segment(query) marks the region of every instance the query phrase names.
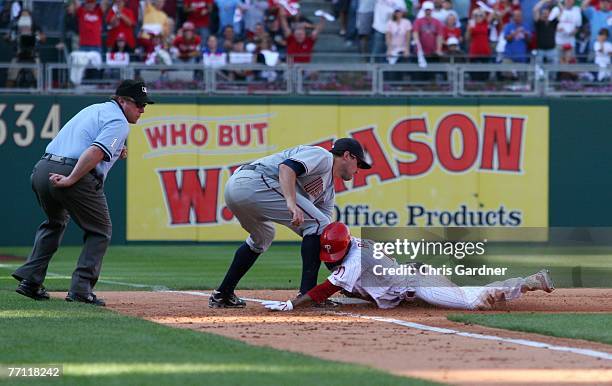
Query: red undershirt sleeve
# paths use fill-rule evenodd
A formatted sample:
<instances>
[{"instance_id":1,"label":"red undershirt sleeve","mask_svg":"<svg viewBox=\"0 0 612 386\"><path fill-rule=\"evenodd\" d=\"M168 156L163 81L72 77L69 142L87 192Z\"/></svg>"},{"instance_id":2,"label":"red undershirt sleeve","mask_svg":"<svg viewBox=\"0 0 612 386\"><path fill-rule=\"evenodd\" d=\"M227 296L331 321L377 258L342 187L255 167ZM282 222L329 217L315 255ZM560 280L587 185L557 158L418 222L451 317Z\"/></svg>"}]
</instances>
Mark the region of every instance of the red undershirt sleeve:
<instances>
[{"instance_id":1,"label":"red undershirt sleeve","mask_svg":"<svg viewBox=\"0 0 612 386\"><path fill-rule=\"evenodd\" d=\"M317 303L322 303L332 295L337 292L341 290L342 288L332 284L328 279L326 281L318 285L306 293Z\"/></svg>"}]
</instances>

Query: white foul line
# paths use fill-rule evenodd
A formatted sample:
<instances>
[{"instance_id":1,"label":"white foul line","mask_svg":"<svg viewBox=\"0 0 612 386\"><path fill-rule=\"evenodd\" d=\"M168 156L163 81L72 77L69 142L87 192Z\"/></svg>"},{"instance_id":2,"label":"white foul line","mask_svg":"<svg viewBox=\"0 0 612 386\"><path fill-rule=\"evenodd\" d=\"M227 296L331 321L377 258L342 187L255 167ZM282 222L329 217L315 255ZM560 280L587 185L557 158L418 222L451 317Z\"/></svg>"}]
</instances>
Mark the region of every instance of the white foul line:
<instances>
[{"instance_id":1,"label":"white foul line","mask_svg":"<svg viewBox=\"0 0 612 386\"><path fill-rule=\"evenodd\" d=\"M141 284L116 281L111 280L99 279L98 282L101 283L117 285L125 286L135 288L149 288L155 291L166 291L169 289L165 286L155 285ZM71 276L66 276L51 272L47 272L47 276L66 279L71 279ZM4 264L0 264L0 268L10 268L8 269L16 268L20 266L19 264Z\"/></svg>"},{"instance_id":2,"label":"white foul line","mask_svg":"<svg viewBox=\"0 0 612 386\"><path fill-rule=\"evenodd\" d=\"M394 324L419 330L444 334L453 335L477 339L504 342L530 347L547 349L555 351L567 352L579 355L587 356L601 359L612 360L612 354L600 351L564 346L560 346L524 339L520 339L506 338L497 336L466 332L445 328L436 327L397 319L376 316L372 316L343 312L331 311L332 314L382 322ZM162 291L160 292L179 293L198 296L210 297L210 293L194 291ZM260 303L264 302L265 300L253 298L241 298L245 300Z\"/></svg>"}]
</instances>

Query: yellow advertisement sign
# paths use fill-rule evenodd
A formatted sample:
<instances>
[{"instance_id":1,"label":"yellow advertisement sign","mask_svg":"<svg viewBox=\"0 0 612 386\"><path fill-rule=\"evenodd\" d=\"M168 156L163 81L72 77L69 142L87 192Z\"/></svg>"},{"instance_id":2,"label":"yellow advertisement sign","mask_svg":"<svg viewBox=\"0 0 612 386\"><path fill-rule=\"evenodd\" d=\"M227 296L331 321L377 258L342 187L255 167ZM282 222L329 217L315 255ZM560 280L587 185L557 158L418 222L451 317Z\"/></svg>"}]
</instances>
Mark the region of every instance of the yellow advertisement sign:
<instances>
[{"instance_id":1,"label":"yellow advertisement sign","mask_svg":"<svg viewBox=\"0 0 612 386\"><path fill-rule=\"evenodd\" d=\"M224 186L232 171L243 164L299 144L310 144L330 148L335 138L352 136L362 144L372 165L371 170L361 170L350 183L336 182L336 219L353 227L370 226L443 226L548 227L548 106L353 106L319 105L214 105L156 104L147 107L147 111L138 124L132 126L128 142L130 155L128 163L127 240L178 240L211 241L242 240L247 236L223 202ZM296 235L279 225L276 240L297 240Z\"/></svg>"}]
</instances>

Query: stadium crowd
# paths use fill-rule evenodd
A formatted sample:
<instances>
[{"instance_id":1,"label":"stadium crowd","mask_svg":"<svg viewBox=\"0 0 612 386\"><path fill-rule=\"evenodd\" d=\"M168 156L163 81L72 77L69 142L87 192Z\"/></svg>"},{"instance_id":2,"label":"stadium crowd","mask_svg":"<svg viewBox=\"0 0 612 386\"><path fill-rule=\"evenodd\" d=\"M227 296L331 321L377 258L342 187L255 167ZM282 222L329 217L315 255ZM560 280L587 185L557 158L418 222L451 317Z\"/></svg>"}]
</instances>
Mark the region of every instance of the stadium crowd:
<instances>
[{"instance_id":1,"label":"stadium crowd","mask_svg":"<svg viewBox=\"0 0 612 386\"><path fill-rule=\"evenodd\" d=\"M397 63L423 60L435 62L451 58L473 62L526 62L533 58L538 62L561 63L594 62L603 67L609 67L612 45L611 41L612 23L611 0L561 0L334 0L327 6L333 10L334 16L322 10L306 15L297 0L181 0L67 0L62 25L62 39L57 48L66 47L71 54L71 62L106 63L120 65L135 61L151 64L202 63L206 66L219 66L227 64L258 63L273 65L283 61L310 62L314 47L326 23L338 19L339 33L345 40L345 45L377 62ZM45 39L45 34L27 6L37 6L35 1L24 4L20 1L4 1L1 14L10 26L9 39L14 42L18 58L24 58L23 52Z\"/></svg>"}]
</instances>

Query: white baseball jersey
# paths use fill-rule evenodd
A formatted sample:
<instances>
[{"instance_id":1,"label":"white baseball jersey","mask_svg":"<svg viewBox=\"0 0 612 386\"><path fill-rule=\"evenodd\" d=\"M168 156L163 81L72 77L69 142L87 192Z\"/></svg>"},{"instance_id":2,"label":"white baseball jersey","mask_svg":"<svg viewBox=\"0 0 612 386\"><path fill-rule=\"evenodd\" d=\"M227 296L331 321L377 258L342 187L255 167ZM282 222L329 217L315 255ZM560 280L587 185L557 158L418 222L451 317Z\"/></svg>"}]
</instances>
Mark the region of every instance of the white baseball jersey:
<instances>
[{"instance_id":1,"label":"white baseball jersey","mask_svg":"<svg viewBox=\"0 0 612 386\"><path fill-rule=\"evenodd\" d=\"M379 265L385 268L399 268L400 264L395 259L385 256L381 259L374 259L373 254L373 241L351 237L351 244L349 252L340 265L336 267L328 279L333 285L340 287L349 292L365 297L371 297L377 304L378 308L393 308L397 306L404 300L420 299L430 304L446 308L465 309L487 309L491 306L486 300L492 298L496 301L516 299L521 296L521 287L526 281L522 278L513 278L479 287L460 287L450 281L447 276L437 275L424 275L417 272L413 275L391 275L381 276L375 275L374 266ZM381 272L380 268L376 271Z\"/></svg>"},{"instance_id":2,"label":"white baseball jersey","mask_svg":"<svg viewBox=\"0 0 612 386\"><path fill-rule=\"evenodd\" d=\"M333 208L335 196L334 185L332 173L333 159L333 154L323 148L316 146L301 145L267 156L251 163L254 165L261 165L263 174L277 181L279 180L279 165L287 159L295 161L301 164L305 168L305 172L296 178L297 188L297 192L311 201L326 215L331 218L333 213Z\"/></svg>"},{"instance_id":3,"label":"white baseball jersey","mask_svg":"<svg viewBox=\"0 0 612 386\"><path fill-rule=\"evenodd\" d=\"M386 256L381 259L374 259L373 254L373 241L359 238L351 237L351 244L349 252L342 262L332 273L328 278L331 283L348 291L364 297L371 297L377 304L379 308L392 308L398 305L402 300L406 299L409 293L414 293L415 289L412 285L416 284L416 278L412 276L375 276L374 271L374 266L379 265L386 268L399 267L398 263L393 259Z\"/></svg>"}]
</instances>

